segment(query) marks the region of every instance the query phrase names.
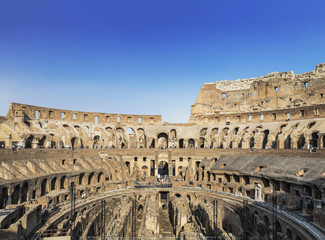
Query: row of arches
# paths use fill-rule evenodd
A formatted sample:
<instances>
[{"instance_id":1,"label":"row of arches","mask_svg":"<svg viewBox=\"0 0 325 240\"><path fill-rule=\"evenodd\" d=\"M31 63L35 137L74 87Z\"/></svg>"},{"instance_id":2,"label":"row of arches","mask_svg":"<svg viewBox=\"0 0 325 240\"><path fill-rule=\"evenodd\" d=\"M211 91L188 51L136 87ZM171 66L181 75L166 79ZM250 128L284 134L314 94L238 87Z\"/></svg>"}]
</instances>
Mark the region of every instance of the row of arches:
<instances>
[{"instance_id":1,"label":"row of arches","mask_svg":"<svg viewBox=\"0 0 325 240\"><path fill-rule=\"evenodd\" d=\"M111 176L102 172L91 172L89 173L80 173L79 175L75 176L64 175L60 176L54 176L46 178L33 180L25 181L12 187L3 186L1 191L0 200L0 208L4 208L8 204L17 204L25 202L29 200L44 196L52 191L68 190L72 182L78 186L87 186L99 184L102 184L106 181L111 181Z\"/></svg>"}]
</instances>

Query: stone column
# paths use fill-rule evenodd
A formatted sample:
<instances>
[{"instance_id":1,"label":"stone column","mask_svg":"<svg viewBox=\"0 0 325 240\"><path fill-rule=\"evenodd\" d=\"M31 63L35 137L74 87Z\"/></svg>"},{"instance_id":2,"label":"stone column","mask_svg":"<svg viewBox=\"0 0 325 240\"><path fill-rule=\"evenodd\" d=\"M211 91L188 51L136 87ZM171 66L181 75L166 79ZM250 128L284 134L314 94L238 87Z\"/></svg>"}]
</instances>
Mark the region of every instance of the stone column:
<instances>
[{"instance_id":1,"label":"stone column","mask_svg":"<svg viewBox=\"0 0 325 240\"><path fill-rule=\"evenodd\" d=\"M154 176L156 176L157 178L158 174L158 150L156 150L155 153L155 163Z\"/></svg>"}]
</instances>

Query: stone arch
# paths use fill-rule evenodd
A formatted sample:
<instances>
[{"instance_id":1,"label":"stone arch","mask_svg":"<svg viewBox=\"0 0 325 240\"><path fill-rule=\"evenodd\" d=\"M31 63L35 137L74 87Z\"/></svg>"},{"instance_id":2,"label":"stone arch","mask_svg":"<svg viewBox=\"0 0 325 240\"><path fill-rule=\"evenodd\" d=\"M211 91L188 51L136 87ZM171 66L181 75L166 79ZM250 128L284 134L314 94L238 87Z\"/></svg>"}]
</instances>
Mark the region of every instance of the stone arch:
<instances>
[{"instance_id":1,"label":"stone arch","mask_svg":"<svg viewBox=\"0 0 325 240\"><path fill-rule=\"evenodd\" d=\"M303 149L306 143L306 142L305 138L303 134L301 134L298 139L297 144L297 148L299 149Z\"/></svg>"},{"instance_id":2,"label":"stone arch","mask_svg":"<svg viewBox=\"0 0 325 240\"><path fill-rule=\"evenodd\" d=\"M175 141L177 137L177 133L175 129L172 129L170 132L170 139L175 139Z\"/></svg>"},{"instance_id":3,"label":"stone arch","mask_svg":"<svg viewBox=\"0 0 325 240\"><path fill-rule=\"evenodd\" d=\"M100 136L99 135L95 135L93 139L93 146L94 150L95 148L99 148L100 146Z\"/></svg>"},{"instance_id":4,"label":"stone arch","mask_svg":"<svg viewBox=\"0 0 325 240\"><path fill-rule=\"evenodd\" d=\"M83 148L82 140L81 139L77 137L73 137L71 140L71 148L73 149L77 147L79 147Z\"/></svg>"},{"instance_id":5,"label":"stone arch","mask_svg":"<svg viewBox=\"0 0 325 240\"><path fill-rule=\"evenodd\" d=\"M107 127L105 128L105 132L107 135L107 144L109 148L114 147L115 145L115 143L113 142L115 138L115 135L112 128L111 127Z\"/></svg>"},{"instance_id":6,"label":"stone arch","mask_svg":"<svg viewBox=\"0 0 325 240\"><path fill-rule=\"evenodd\" d=\"M157 137L158 141L158 148L162 148L163 149L168 148L168 135L165 133L159 133Z\"/></svg>"},{"instance_id":7,"label":"stone arch","mask_svg":"<svg viewBox=\"0 0 325 240\"><path fill-rule=\"evenodd\" d=\"M1 192L0 199L0 207L1 209L5 208L8 198L8 189L7 187L3 187Z\"/></svg>"},{"instance_id":8,"label":"stone arch","mask_svg":"<svg viewBox=\"0 0 325 240\"><path fill-rule=\"evenodd\" d=\"M218 128L213 128L210 133L210 143L211 141L210 145L210 149L211 148L217 147L217 140Z\"/></svg>"},{"instance_id":9,"label":"stone arch","mask_svg":"<svg viewBox=\"0 0 325 240\"><path fill-rule=\"evenodd\" d=\"M191 138L191 139L188 140L188 148L195 148L195 140Z\"/></svg>"},{"instance_id":10,"label":"stone arch","mask_svg":"<svg viewBox=\"0 0 325 240\"><path fill-rule=\"evenodd\" d=\"M54 139L54 134L50 134L50 148L57 148L57 144L55 140Z\"/></svg>"},{"instance_id":11,"label":"stone arch","mask_svg":"<svg viewBox=\"0 0 325 240\"><path fill-rule=\"evenodd\" d=\"M291 144L292 140L291 142L291 137L292 136L288 135L285 140L284 143L284 149L291 149Z\"/></svg>"},{"instance_id":12,"label":"stone arch","mask_svg":"<svg viewBox=\"0 0 325 240\"><path fill-rule=\"evenodd\" d=\"M124 129L119 127L120 128L116 128L116 135L117 147L122 148L126 148L127 146L127 142L124 135Z\"/></svg>"},{"instance_id":13,"label":"stone arch","mask_svg":"<svg viewBox=\"0 0 325 240\"><path fill-rule=\"evenodd\" d=\"M320 132L313 132L311 135L310 143L310 147L315 148L319 147L318 146L319 137L318 134Z\"/></svg>"},{"instance_id":14,"label":"stone arch","mask_svg":"<svg viewBox=\"0 0 325 240\"><path fill-rule=\"evenodd\" d=\"M34 137L35 136L32 135L28 136L28 137L25 142L25 148L32 148L32 144Z\"/></svg>"},{"instance_id":15,"label":"stone arch","mask_svg":"<svg viewBox=\"0 0 325 240\"><path fill-rule=\"evenodd\" d=\"M11 204L18 204L19 200L20 186L21 185L16 185L14 188L14 190L11 195Z\"/></svg>"},{"instance_id":16,"label":"stone arch","mask_svg":"<svg viewBox=\"0 0 325 240\"><path fill-rule=\"evenodd\" d=\"M41 185L41 196L45 195L48 191L48 182L46 178L42 180Z\"/></svg>"},{"instance_id":17,"label":"stone arch","mask_svg":"<svg viewBox=\"0 0 325 240\"><path fill-rule=\"evenodd\" d=\"M94 172L91 172L88 177L88 185L89 185L93 184L95 180L94 179Z\"/></svg>"},{"instance_id":18,"label":"stone arch","mask_svg":"<svg viewBox=\"0 0 325 240\"><path fill-rule=\"evenodd\" d=\"M22 191L21 202L23 202L27 201L27 198L29 190L29 186L28 182L24 182L22 187Z\"/></svg>"},{"instance_id":19,"label":"stone arch","mask_svg":"<svg viewBox=\"0 0 325 240\"><path fill-rule=\"evenodd\" d=\"M179 142L179 148L184 148L185 147L184 144L184 139L180 139Z\"/></svg>"},{"instance_id":20,"label":"stone arch","mask_svg":"<svg viewBox=\"0 0 325 240\"><path fill-rule=\"evenodd\" d=\"M141 169L142 173L142 176L146 177L147 175L148 177L148 168L145 164L144 167L143 165Z\"/></svg>"},{"instance_id":21,"label":"stone arch","mask_svg":"<svg viewBox=\"0 0 325 240\"><path fill-rule=\"evenodd\" d=\"M52 191L56 190L57 178L55 177L53 177L51 181L51 185L50 190Z\"/></svg>"},{"instance_id":22,"label":"stone arch","mask_svg":"<svg viewBox=\"0 0 325 240\"><path fill-rule=\"evenodd\" d=\"M202 130L201 128L199 142L199 146L200 148L204 148L205 146L205 137L207 133L207 128L203 128Z\"/></svg>"},{"instance_id":23,"label":"stone arch","mask_svg":"<svg viewBox=\"0 0 325 240\"><path fill-rule=\"evenodd\" d=\"M184 167L180 166L178 168L178 176L183 176L183 168Z\"/></svg>"},{"instance_id":24,"label":"stone arch","mask_svg":"<svg viewBox=\"0 0 325 240\"><path fill-rule=\"evenodd\" d=\"M264 132L264 135L262 145L262 149L265 149L267 145L268 140L269 130L267 129L268 130L264 130L263 134Z\"/></svg>"},{"instance_id":25,"label":"stone arch","mask_svg":"<svg viewBox=\"0 0 325 240\"><path fill-rule=\"evenodd\" d=\"M127 127L127 132L129 140L128 142L129 144L128 148L136 148L137 146L137 137L134 130L132 129L134 128L129 127L128 129Z\"/></svg>"},{"instance_id":26,"label":"stone arch","mask_svg":"<svg viewBox=\"0 0 325 240\"><path fill-rule=\"evenodd\" d=\"M253 135L250 139L250 140L249 144L250 148L254 148L255 144L255 139Z\"/></svg>"},{"instance_id":27,"label":"stone arch","mask_svg":"<svg viewBox=\"0 0 325 240\"><path fill-rule=\"evenodd\" d=\"M288 227L286 230L286 239L294 239L292 237L292 233L290 229Z\"/></svg>"},{"instance_id":28,"label":"stone arch","mask_svg":"<svg viewBox=\"0 0 325 240\"><path fill-rule=\"evenodd\" d=\"M97 178L97 182L99 183L103 183L105 181L105 177L103 172L99 172Z\"/></svg>"},{"instance_id":29,"label":"stone arch","mask_svg":"<svg viewBox=\"0 0 325 240\"><path fill-rule=\"evenodd\" d=\"M79 185L86 185L86 180L84 172L83 174L82 172L79 176Z\"/></svg>"},{"instance_id":30,"label":"stone arch","mask_svg":"<svg viewBox=\"0 0 325 240\"><path fill-rule=\"evenodd\" d=\"M160 162L159 160L158 167L158 174L160 174L162 176L166 175L169 176L169 168L168 168L169 166L167 161L163 160L161 160Z\"/></svg>"},{"instance_id":31,"label":"stone arch","mask_svg":"<svg viewBox=\"0 0 325 240\"><path fill-rule=\"evenodd\" d=\"M150 149L151 148L155 148L155 139L154 138L150 138L149 141L148 145Z\"/></svg>"},{"instance_id":32,"label":"stone arch","mask_svg":"<svg viewBox=\"0 0 325 240\"><path fill-rule=\"evenodd\" d=\"M60 189L65 189L67 185L66 176L62 176L60 180Z\"/></svg>"},{"instance_id":33,"label":"stone arch","mask_svg":"<svg viewBox=\"0 0 325 240\"><path fill-rule=\"evenodd\" d=\"M146 142L146 137L144 129L140 128L138 129L137 130L138 138L139 148L145 148L147 147Z\"/></svg>"},{"instance_id":34,"label":"stone arch","mask_svg":"<svg viewBox=\"0 0 325 240\"><path fill-rule=\"evenodd\" d=\"M47 137L45 136L43 136L40 140L39 138L38 147L40 148L44 148L45 146L45 142Z\"/></svg>"}]
</instances>

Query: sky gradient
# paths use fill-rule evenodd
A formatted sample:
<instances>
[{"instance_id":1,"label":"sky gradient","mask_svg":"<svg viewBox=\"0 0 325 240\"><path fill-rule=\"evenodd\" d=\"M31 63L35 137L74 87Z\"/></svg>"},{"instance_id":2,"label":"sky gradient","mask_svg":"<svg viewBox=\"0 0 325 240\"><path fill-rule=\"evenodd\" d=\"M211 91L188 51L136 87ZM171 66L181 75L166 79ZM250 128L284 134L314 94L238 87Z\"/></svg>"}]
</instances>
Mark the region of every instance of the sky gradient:
<instances>
[{"instance_id":1,"label":"sky gradient","mask_svg":"<svg viewBox=\"0 0 325 240\"><path fill-rule=\"evenodd\" d=\"M15 102L64 109L95 112L137 114L160 114L165 122L187 122L190 115L190 106L195 103L196 98L203 83L261 76L271 72L279 72L293 70L296 74L315 70L315 65L325 61L325 1L310 1L290 0L282 1L204 0L198 1L184 0L151 0L91 1L77 0L73 1L41 0L17 1L1 0L0 5L0 115L6 115L10 102Z\"/></svg>"}]
</instances>

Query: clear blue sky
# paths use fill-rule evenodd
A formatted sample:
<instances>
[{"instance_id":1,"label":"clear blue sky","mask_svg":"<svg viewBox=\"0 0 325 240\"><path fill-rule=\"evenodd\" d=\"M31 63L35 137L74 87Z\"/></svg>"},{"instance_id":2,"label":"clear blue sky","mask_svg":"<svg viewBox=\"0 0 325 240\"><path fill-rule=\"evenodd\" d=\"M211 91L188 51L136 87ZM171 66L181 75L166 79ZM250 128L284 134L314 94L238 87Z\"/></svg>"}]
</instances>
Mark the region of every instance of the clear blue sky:
<instances>
[{"instance_id":1,"label":"clear blue sky","mask_svg":"<svg viewBox=\"0 0 325 240\"><path fill-rule=\"evenodd\" d=\"M292 70L298 73L314 70L315 65L325 61L325 1L310 1L288 0L283 1L251 0L130 0L111 1L57 0L0 0L0 115L6 115L10 101L49 107L98 112L139 114L161 114L165 122L187 122L190 114L190 105L194 104L201 85L206 82L261 76L271 72Z\"/></svg>"}]
</instances>

